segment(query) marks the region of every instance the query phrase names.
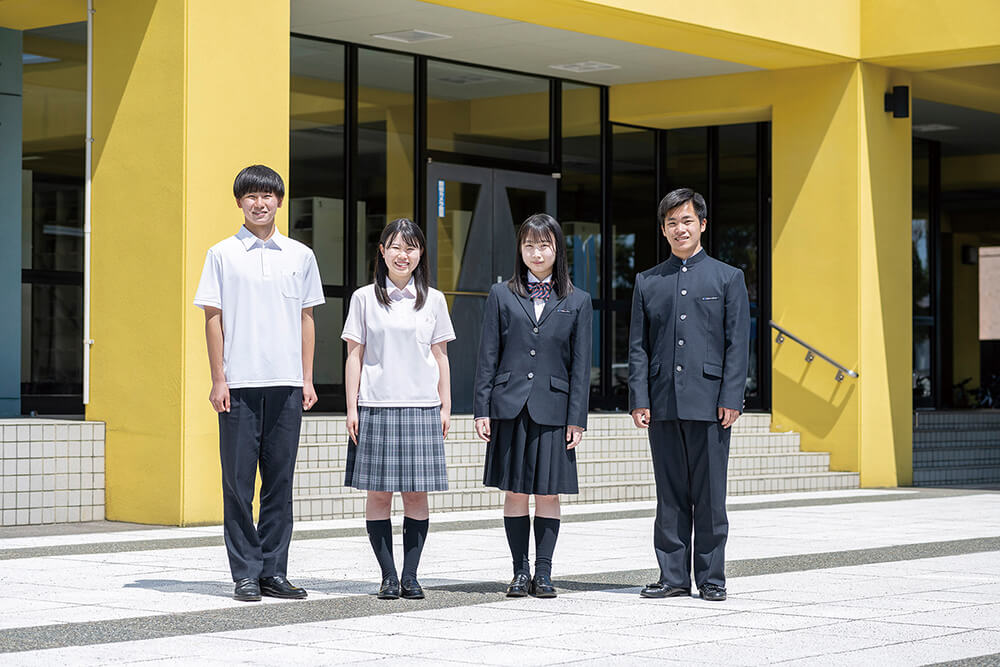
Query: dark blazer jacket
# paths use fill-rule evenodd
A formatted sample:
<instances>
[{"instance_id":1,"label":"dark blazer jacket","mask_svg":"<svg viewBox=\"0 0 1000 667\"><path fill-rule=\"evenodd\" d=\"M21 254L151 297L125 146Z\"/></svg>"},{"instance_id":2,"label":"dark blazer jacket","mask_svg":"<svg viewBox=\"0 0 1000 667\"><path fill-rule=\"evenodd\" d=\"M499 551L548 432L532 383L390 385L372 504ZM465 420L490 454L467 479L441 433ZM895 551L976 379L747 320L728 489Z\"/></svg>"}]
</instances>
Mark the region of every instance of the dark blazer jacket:
<instances>
[{"instance_id":1,"label":"dark blazer jacket","mask_svg":"<svg viewBox=\"0 0 1000 667\"><path fill-rule=\"evenodd\" d=\"M530 417L538 424L554 426L575 425L586 429L589 398L593 324L591 296L578 288L561 300L553 293L536 322L534 301L513 293L506 283L492 285L485 307L474 388L474 416L513 420L527 403Z\"/></svg>"},{"instance_id":2,"label":"dark blazer jacket","mask_svg":"<svg viewBox=\"0 0 1000 667\"><path fill-rule=\"evenodd\" d=\"M702 250L683 263L674 255L660 264L637 275L634 290L630 329L629 362L629 409L650 408L652 420L671 420L718 421L718 407L743 410L748 363L750 322L748 296L742 271L710 257Z\"/></svg>"}]
</instances>

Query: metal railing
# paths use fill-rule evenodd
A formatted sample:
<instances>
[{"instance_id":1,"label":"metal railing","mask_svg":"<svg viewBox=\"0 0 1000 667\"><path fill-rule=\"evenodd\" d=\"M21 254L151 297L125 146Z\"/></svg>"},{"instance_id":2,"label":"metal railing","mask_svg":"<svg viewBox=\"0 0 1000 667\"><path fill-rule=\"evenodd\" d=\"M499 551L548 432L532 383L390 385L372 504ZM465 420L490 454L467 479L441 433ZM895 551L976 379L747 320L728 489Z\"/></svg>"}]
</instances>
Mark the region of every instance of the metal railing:
<instances>
[{"instance_id":1,"label":"metal railing","mask_svg":"<svg viewBox=\"0 0 1000 667\"><path fill-rule=\"evenodd\" d=\"M818 349L792 334L771 319L770 326L778 332L775 343L782 344L787 337L798 343L807 349L806 362L811 362L818 356L837 368L836 380L841 383L847 375L854 378L859 378L859 373L846 367L820 351Z\"/></svg>"}]
</instances>

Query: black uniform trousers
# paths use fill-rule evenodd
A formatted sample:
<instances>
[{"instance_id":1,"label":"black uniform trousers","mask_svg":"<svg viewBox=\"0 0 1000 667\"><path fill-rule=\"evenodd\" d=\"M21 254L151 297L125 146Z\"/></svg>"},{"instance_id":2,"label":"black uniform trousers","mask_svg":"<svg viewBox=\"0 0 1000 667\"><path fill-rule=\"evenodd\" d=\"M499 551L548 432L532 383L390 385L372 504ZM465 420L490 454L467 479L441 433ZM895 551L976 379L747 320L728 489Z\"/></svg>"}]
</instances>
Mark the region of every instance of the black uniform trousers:
<instances>
[{"instance_id":1,"label":"black uniform trousers","mask_svg":"<svg viewBox=\"0 0 1000 667\"><path fill-rule=\"evenodd\" d=\"M287 575L288 550L292 533L292 479L298 445L302 415L302 387L274 386L270 387L230 389L230 412L219 413L220 447L224 509L224 535L233 580ZM252 506L258 467L260 471L261 482L259 523L254 526Z\"/></svg>"},{"instance_id":2,"label":"black uniform trousers","mask_svg":"<svg viewBox=\"0 0 1000 667\"><path fill-rule=\"evenodd\" d=\"M731 429L723 429L719 422L679 420L653 421L648 428L657 495L656 519L654 525L654 547L661 574L660 582L677 587L689 588L692 559L692 528L694 533L693 548L693 569L696 586L700 588L707 583L725 586L725 546L728 534L728 521L726 511L726 488Z\"/></svg>"}]
</instances>

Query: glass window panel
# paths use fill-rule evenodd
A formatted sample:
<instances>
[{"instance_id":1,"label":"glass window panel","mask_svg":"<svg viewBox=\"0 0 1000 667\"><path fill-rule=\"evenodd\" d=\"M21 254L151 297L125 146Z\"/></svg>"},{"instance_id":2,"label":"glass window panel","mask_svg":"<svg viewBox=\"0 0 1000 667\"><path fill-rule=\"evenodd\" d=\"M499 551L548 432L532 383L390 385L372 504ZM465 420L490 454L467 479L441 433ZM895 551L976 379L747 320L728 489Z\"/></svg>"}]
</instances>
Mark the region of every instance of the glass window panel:
<instances>
[{"instance_id":1,"label":"glass window panel","mask_svg":"<svg viewBox=\"0 0 1000 667\"><path fill-rule=\"evenodd\" d=\"M752 321L750 359L746 394L747 398L756 398L758 394L758 341L756 322L761 310L759 287L758 211L757 146L757 124L721 126L718 131L718 170L716 211L709 211L709 230L713 243L713 254L722 261L742 269L748 290Z\"/></svg>"},{"instance_id":2,"label":"glass window panel","mask_svg":"<svg viewBox=\"0 0 1000 667\"><path fill-rule=\"evenodd\" d=\"M344 381L344 343L341 338L344 319L344 299L327 297L326 303L313 309L316 332L314 363L314 385L341 385Z\"/></svg>"},{"instance_id":3,"label":"glass window panel","mask_svg":"<svg viewBox=\"0 0 1000 667\"><path fill-rule=\"evenodd\" d=\"M545 163L549 161L549 83L547 79L430 60L427 64L427 149L528 162Z\"/></svg>"},{"instance_id":4,"label":"glass window panel","mask_svg":"<svg viewBox=\"0 0 1000 667\"><path fill-rule=\"evenodd\" d=\"M932 374L932 341L933 327L929 325L915 324L913 330L913 397L914 407L933 407L933 394L932 390L934 385Z\"/></svg>"},{"instance_id":5,"label":"glass window panel","mask_svg":"<svg viewBox=\"0 0 1000 667\"><path fill-rule=\"evenodd\" d=\"M344 285L344 257L345 177L343 166L345 139L344 114L344 46L292 37L291 42L290 118L290 170L287 189L288 193L289 235L312 247L317 259L323 284Z\"/></svg>"},{"instance_id":6,"label":"glass window panel","mask_svg":"<svg viewBox=\"0 0 1000 667\"><path fill-rule=\"evenodd\" d=\"M464 287L460 283L462 263L481 189L479 184L445 180L447 196L447 207L445 216L437 218L436 275L436 288L446 292L458 291Z\"/></svg>"},{"instance_id":7,"label":"glass window panel","mask_svg":"<svg viewBox=\"0 0 1000 667\"><path fill-rule=\"evenodd\" d=\"M682 187L692 188L708 199L708 127L694 127L666 131L666 149L665 164L666 170L663 194ZM662 258L669 257L671 251L668 242L661 234L657 241L660 245ZM713 212L709 210L709 218L713 218Z\"/></svg>"},{"instance_id":8,"label":"glass window panel","mask_svg":"<svg viewBox=\"0 0 1000 667\"><path fill-rule=\"evenodd\" d=\"M656 217L656 202L655 131L615 125L613 129L612 204L613 259L612 296L613 300L631 300L636 273L654 266L657 262L655 239L658 232Z\"/></svg>"},{"instance_id":9,"label":"glass window panel","mask_svg":"<svg viewBox=\"0 0 1000 667\"><path fill-rule=\"evenodd\" d=\"M563 82L562 87L562 165L558 204L559 218L566 237L569 269L573 283L596 298L600 292L600 235L602 212L600 170L601 150L600 92L598 87Z\"/></svg>"},{"instance_id":10,"label":"glass window panel","mask_svg":"<svg viewBox=\"0 0 1000 667\"><path fill-rule=\"evenodd\" d=\"M22 382L30 385L30 394L79 394L82 388L82 347L80 343L82 328L82 287L78 285L35 284L22 286L23 306L27 315L22 321L31 334L25 338L30 341L28 350L22 354Z\"/></svg>"},{"instance_id":11,"label":"glass window panel","mask_svg":"<svg viewBox=\"0 0 1000 667\"><path fill-rule=\"evenodd\" d=\"M86 93L86 23L76 23L24 31L23 51L41 57L22 64L22 194L21 267L29 271L22 285L22 408L26 411L69 413L82 412L82 295Z\"/></svg>"},{"instance_id":12,"label":"glass window panel","mask_svg":"<svg viewBox=\"0 0 1000 667\"><path fill-rule=\"evenodd\" d=\"M913 141L913 152L912 247L913 297L913 316L931 316L931 288L929 222L929 164L928 147L926 141L917 140Z\"/></svg>"},{"instance_id":13,"label":"glass window panel","mask_svg":"<svg viewBox=\"0 0 1000 667\"><path fill-rule=\"evenodd\" d=\"M356 174L358 204L357 267L357 283L363 285L372 279L378 241L385 225L396 218L414 218L414 60L412 56L365 49L358 49L358 162Z\"/></svg>"}]
</instances>

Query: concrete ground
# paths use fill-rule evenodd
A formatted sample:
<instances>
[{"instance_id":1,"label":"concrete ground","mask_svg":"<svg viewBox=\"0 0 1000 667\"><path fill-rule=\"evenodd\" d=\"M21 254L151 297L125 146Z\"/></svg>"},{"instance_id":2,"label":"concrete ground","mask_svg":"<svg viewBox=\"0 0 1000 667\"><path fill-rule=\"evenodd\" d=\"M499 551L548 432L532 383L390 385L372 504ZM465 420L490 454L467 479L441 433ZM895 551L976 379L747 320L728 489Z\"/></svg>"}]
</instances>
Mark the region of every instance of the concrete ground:
<instances>
[{"instance_id":1,"label":"concrete ground","mask_svg":"<svg viewBox=\"0 0 1000 667\"><path fill-rule=\"evenodd\" d=\"M989 490L884 489L731 497L727 602L709 603L695 597L654 600L638 598L640 585L657 579L651 545L653 503L567 506L554 562L559 598L506 600L502 591L510 576L510 559L498 511L434 514L419 575L428 595L424 601L375 600L379 574L360 519L298 523L290 559L290 580L309 589L308 601L234 602L220 528L150 528L108 523L0 530L0 663L17 665L106 664L262 665L355 663L519 665L526 664L655 664L918 665L940 663L1000 665L1000 493Z\"/></svg>"}]
</instances>

